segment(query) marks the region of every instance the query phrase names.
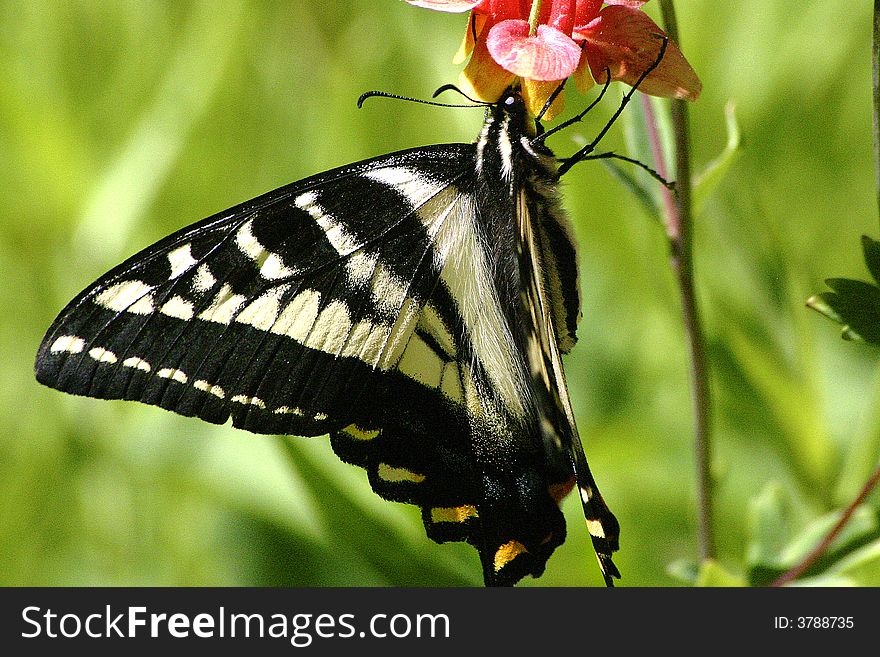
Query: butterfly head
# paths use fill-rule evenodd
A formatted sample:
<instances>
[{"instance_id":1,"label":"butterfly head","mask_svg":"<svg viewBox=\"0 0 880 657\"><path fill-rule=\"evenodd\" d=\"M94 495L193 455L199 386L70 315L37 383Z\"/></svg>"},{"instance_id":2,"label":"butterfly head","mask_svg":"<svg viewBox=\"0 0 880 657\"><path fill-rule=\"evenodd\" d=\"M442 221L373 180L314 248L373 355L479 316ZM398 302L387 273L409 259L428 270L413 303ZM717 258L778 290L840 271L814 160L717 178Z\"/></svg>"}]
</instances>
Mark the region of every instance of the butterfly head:
<instances>
[{"instance_id":1,"label":"butterfly head","mask_svg":"<svg viewBox=\"0 0 880 657\"><path fill-rule=\"evenodd\" d=\"M499 122L505 124L509 130L530 138L534 136L540 132L540 124L533 120L529 114L521 90L517 87L509 87L495 103L491 104L487 110L487 114Z\"/></svg>"}]
</instances>

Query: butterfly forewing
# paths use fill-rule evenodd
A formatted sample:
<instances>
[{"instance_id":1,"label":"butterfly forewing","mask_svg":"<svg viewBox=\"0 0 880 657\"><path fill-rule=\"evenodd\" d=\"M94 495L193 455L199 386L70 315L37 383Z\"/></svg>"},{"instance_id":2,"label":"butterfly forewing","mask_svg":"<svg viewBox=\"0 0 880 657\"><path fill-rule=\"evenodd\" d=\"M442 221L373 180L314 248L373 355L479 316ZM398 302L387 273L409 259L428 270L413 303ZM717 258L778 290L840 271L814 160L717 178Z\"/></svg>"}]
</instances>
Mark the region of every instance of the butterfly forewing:
<instances>
[{"instance_id":1,"label":"butterfly forewing","mask_svg":"<svg viewBox=\"0 0 880 657\"><path fill-rule=\"evenodd\" d=\"M41 382L75 394L140 400L213 422L223 422L231 415L235 425L260 433L325 433L329 417L345 416L372 373L391 369L438 274L430 241L409 198L368 176L379 171L406 172L404 154L334 172L283 188L191 226L130 258L73 300L50 328L37 357L37 377ZM430 166L418 171L420 202L430 204L437 192L449 188L460 167L442 167L448 177L430 178ZM446 165L456 158L468 161L461 148L433 152Z\"/></svg>"}]
</instances>

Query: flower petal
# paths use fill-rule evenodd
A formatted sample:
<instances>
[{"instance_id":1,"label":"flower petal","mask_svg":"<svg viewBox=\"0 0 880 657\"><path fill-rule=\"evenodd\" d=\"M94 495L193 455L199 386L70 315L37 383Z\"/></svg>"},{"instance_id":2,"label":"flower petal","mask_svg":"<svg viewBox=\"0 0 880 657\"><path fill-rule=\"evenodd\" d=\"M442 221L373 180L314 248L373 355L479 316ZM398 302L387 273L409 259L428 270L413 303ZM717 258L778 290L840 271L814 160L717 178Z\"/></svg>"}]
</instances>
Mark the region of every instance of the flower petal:
<instances>
[{"instance_id":1,"label":"flower petal","mask_svg":"<svg viewBox=\"0 0 880 657\"><path fill-rule=\"evenodd\" d=\"M487 0L479 9L488 13L494 22L498 22L509 19L525 19L529 17L531 4L532 0Z\"/></svg>"},{"instance_id":2,"label":"flower petal","mask_svg":"<svg viewBox=\"0 0 880 657\"><path fill-rule=\"evenodd\" d=\"M458 51L452 60L454 64L462 64L472 52L475 45L475 35L477 39L482 32L487 20L487 16L475 13L471 14L466 32Z\"/></svg>"},{"instance_id":3,"label":"flower petal","mask_svg":"<svg viewBox=\"0 0 880 657\"><path fill-rule=\"evenodd\" d=\"M404 0L409 4L419 7L447 12L459 13L471 10L485 1L483 0Z\"/></svg>"},{"instance_id":4,"label":"flower petal","mask_svg":"<svg viewBox=\"0 0 880 657\"><path fill-rule=\"evenodd\" d=\"M576 70L572 76L579 91L584 94L590 90L596 83L590 70L586 53L582 53L582 57Z\"/></svg>"},{"instance_id":5,"label":"flower petal","mask_svg":"<svg viewBox=\"0 0 880 657\"><path fill-rule=\"evenodd\" d=\"M490 102L496 101L501 95L513 82L516 76L502 68L492 57L489 53L484 39L479 39L467 65L460 75L459 81L463 92L478 99Z\"/></svg>"},{"instance_id":6,"label":"flower petal","mask_svg":"<svg viewBox=\"0 0 880 657\"><path fill-rule=\"evenodd\" d=\"M603 0L577 0L575 25L584 25L595 18L598 15L603 3Z\"/></svg>"},{"instance_id":7,"label":"flower petal","mask_svg":"<svg viewBox=\"0 0 880 657\"><path fill-rule=\"evenodd\" d=\"M552 27L539 24L536 36L529 36L529 24L523 20L507 20L496 24L490 29L486 42L492 58L502 67L508 71L524 78L548 81L565 79L576 69L581 53L580 49L569 36Z\"/></svg>"},{"instance_id":8,"label":"flower petal","mask_svg":"<svg viewBox=\"0 0 880 657\"><path fill-rule=\"evenodd\" d=\"M548 81L541 81L524 79L522 82L521 90L523 99L529 114L534 117L538 116L549 98L559 85L564 83L564 80ZM547 121L551 120L560 113L564 108L564 94L560 93L554 100L550 107L541 119Z\"/></svg>"},{"instance_id":9,"label":"flower petal","mask_svg":"<svg viewBox=\"0 0 880 657\"><path fill-rule=\"evenodd\" d=\"M615 5L624 6L632 8L639 8L649 0L605 0L605 4L610 5Z\"/></svg>"},{"instance_id":10,"label":"flower petal","mask_svg":"<svg viewBox=\"0 0 880 657\"><path fill-rule=\"evenodd\" d=\"M612 80L620 80L632 86L656 60L661 44L657 36L665 33L642 11L623 6L610 6L603 9L597 18L585 26L574 28L574 36L585 39L584 50L594 77L598 81L604 81L605 69L610 69ZM703 85L677 46L670 40L663 58L658 67L648 75L639 87L640 91L650 95L697 100Z\"/></svg>"},{"instance_id":11,"label":"flower petal","mask_svg":"<svg viewBox=\"0 0 880 657\"><path fill-rule=\"evenodd\" d=\"M557 29L567 35L570 35L575 23L576 15L576 0L545 0L542 6L540 24L545 24ZM545 11L546 7L546 18L544 17Z\"/></svg>"}]
</instances>

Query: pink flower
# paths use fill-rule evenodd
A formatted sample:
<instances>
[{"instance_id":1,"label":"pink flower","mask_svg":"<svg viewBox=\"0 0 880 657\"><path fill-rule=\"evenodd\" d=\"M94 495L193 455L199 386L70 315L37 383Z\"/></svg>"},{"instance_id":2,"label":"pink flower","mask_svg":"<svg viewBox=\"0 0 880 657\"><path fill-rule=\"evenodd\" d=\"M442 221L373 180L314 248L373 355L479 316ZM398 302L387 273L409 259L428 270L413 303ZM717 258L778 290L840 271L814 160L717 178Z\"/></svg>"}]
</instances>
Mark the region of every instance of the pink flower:
<instances>
[{"instance_id":1,"label":"pink flower","mask_svg":"<svg viewBox=\"0 0 880 657\"><path fill-rule=\"evenodd\" d=\"M460 80L465 90L484 100L494 101L519 77L526 104L533 115L537 115L552 92L564 80L572 75L580 90L587 90L596 81L604 83L607 69L612 79L632 84L655 62L660 50L662 30L639 8L648 0L606 0L604 8L602 0L543 0L534 30L529 22L532 0L405 0L412 5L448 12L472 12L466 35L456 61L470 57ZM669 41L663 60L641 83L639 90L652 95L694 100L700 95L701 82L677 46ZM561 110L561 94L545 118L550 118Z\"/></svg>"}]
</instances>

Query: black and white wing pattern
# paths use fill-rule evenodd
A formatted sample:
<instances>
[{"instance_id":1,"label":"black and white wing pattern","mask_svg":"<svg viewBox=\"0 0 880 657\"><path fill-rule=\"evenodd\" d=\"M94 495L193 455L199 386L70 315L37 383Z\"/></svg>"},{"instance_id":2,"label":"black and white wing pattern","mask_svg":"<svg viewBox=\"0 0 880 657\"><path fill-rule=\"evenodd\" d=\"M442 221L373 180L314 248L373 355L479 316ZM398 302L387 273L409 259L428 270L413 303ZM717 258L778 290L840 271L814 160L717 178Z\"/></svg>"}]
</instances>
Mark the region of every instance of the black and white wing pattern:
<instances>
[{"instance_id":1,"label":"black and white wing pattern","mask_svg":"<svg viewBox=\"0 0 880 657\"><path fill-rule=\"evenodd\" d=\"M67 305L46 333L35 362L39 382L72 394L139 401L215 423L227 422L258 434L330 435L332 447L343 460L366 468L372 488L384 498L419 505L428 535L436 541L467 541L478 549L486 585L511 585L526 575L540 576L552 551L565 540L565 526L558 501L577 486L606 582L618 575L610 556L617 547L617 523L602 501L585 461L573 418L559 354L571 349L580 312L575 247L555 196L555 159L543 146L531 147L526 116L519 95L514 90L490 109L478 143L430 146L396 153L333 170L281 188L185 228L138 253L96 281Z\"/></svg>"}]
</instances>

